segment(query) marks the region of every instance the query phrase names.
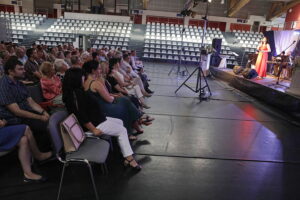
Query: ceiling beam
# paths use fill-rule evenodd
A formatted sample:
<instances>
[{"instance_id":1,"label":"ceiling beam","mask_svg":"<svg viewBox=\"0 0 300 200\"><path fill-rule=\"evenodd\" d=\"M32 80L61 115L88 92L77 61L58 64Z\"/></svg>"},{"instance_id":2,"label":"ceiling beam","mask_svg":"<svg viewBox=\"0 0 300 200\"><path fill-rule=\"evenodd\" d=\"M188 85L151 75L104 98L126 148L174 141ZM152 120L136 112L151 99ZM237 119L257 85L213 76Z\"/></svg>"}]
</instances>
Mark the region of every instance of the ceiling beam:
<instances>
[{"instance_id":1,"label":"ceiling beam","mask_svg":"<svg viewBox=\"0 0 300 200\"><path fill-rule=\"evenodd\" d=\"M272 6L271 6L267 15L266 19L269 19L273 14L276 10L281 9L284 5L284 3L282 2L272 2Z\"/></svg>"},{"instance_id":2,"label":"ceiling beam","mask_svg":"<svg viewBox=\"0 0 300 200\"><path fill-rule=\"evenodd\" d=\"M228 10L228 17L232 17L233 16L242 8L252 0L240 0L238 1L234 0L230 0L229 3L230 8Z\"/></svg>"},{"instance_id":3,"label":"ceiling beam","mask_svg":"<svg viewBox=\"0 0 300 200\"><path fill-rule=\"evenodd\" d=\"M295 6L300 3L300 0L294 0L290 2L283 5L278 4L275 8L274 7L272 11L271 9L267 17L267 20L270 21L275 18L280 16L285 13L291 8Z\"/></svg>"}]
</instances>

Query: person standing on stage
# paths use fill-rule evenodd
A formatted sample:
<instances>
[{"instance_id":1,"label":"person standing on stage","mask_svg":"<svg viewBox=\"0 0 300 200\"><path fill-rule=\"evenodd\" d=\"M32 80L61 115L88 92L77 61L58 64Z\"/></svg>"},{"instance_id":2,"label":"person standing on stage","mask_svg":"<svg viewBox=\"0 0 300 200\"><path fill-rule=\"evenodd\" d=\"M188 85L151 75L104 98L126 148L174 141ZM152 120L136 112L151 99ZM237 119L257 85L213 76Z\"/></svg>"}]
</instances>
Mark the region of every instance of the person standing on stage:
<instances>
[{"instance_id":1,"label":"person standing on stage","mask_svg":"<svg viewBox=\"0 0 300 200\"><path fill-rule=\"evenodd\" d=\"M259 77L262 78L266 77L267 65L268 57L268 53L272 51L271 50L266 37L264 37L261 42L257 49L258 51L258 55L256 63L256 70L258 74Z\"/></svg>"}]
</instances>

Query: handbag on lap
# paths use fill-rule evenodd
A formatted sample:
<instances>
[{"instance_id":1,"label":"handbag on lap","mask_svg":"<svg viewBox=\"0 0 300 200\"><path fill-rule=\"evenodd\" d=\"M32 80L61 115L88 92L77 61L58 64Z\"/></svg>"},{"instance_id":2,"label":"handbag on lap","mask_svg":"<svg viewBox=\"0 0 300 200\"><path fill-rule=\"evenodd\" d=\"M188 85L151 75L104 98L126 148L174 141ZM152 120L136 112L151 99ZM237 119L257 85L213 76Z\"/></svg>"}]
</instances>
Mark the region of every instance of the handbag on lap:
<instances>
[{"instance_id":1,"label":"handbag on lap","mask_svg":"<svg viewBox=\"0 0 300 200\"><path fill-rule=\"evenodd\" d=\"M85 139L85 134L76 117L74 114L70 114L60 125L62 138L63 140L65 152L72 152L77 151L81 144Z\"/></svg>"}]
</instances>

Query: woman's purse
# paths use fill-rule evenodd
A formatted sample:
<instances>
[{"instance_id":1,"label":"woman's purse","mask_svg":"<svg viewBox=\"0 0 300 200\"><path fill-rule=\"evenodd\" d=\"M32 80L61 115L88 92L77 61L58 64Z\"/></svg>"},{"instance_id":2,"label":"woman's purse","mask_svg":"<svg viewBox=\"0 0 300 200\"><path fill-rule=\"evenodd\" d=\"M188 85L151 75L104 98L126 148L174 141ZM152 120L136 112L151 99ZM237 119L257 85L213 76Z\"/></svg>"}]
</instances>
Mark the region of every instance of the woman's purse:
<instances>
[{"instance_id":1,"label":"woman's purse","mask_svg":"<svg viewBox=\"0 0 300 200\"><path fill-rule=\"evenodd\" d=\"M64 145L65 152L67 153L77 151L82 143L85 139L85 134L76 117L74 114L71 114L60 124L61 132Z\"/></svg>"}]
</instances>

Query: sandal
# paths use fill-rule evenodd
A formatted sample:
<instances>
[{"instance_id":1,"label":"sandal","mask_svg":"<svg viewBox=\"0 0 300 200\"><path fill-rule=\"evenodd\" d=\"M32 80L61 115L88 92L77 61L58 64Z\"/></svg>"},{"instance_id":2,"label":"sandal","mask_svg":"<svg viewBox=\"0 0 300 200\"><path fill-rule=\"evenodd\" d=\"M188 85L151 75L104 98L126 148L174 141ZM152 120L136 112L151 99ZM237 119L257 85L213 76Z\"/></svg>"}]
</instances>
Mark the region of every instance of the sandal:
<instances>
[{"instance_id":1,"label":"sandal","mask_svg":"<svg viewBox=\"0 0 300 200\"><path fill-rule=\"evenodd\" d=\"M143 168L137 163L138 164L134 167L131 165L129 164L131 163L136 160L133 160L135 159L129 160L125 158L124 165L126 167L128 167L136 171L139 171Z\"/></svg>"},{"instance_id":2,"label":"sandal","mask_svg":"<svg viewBox=\"0 0 300 200\"><path fill-rule=\"evenodd\" d=\"M152 124L152 122L150 121L145 120L141 120L140 119L139 124L142 125L148 126Z\"/></svg>"},{"instance_id":3,"label":"sandal","mask_svg":"<svg viewBox=\"0 0 300 200\"><path fill-rule=\"evenodd\" d=\"M137 132L133 133L133 136L136 136L144 133L144 131L135 131Z\"/></svg>"},{"instance_id":4,"label":"sandal","mask_svg":"<svg viewBox=\"0 0 300 200\"><path fill-rule=\"evenodd\" d=\"M149 115L145 115L141 117L142 120L147 122L151 122L155 120L155 118L149 116Z\"/></svg>"}]
</instances>

